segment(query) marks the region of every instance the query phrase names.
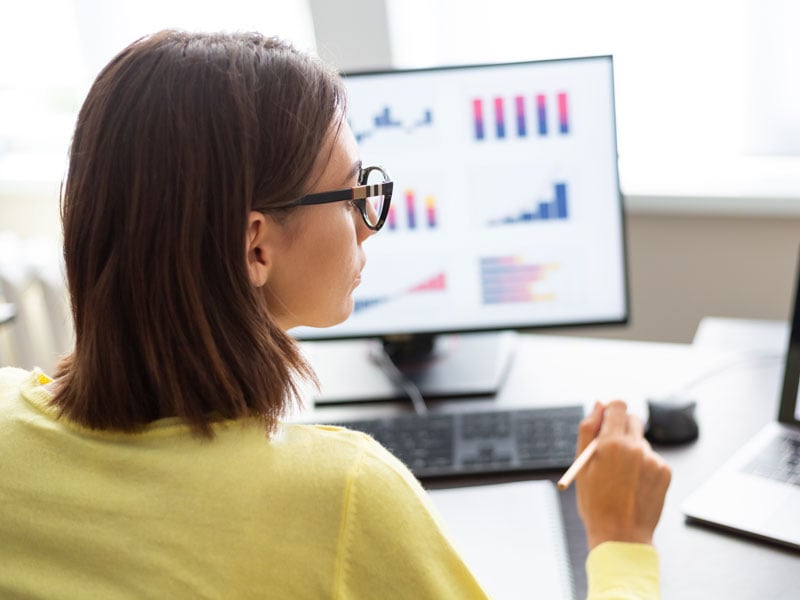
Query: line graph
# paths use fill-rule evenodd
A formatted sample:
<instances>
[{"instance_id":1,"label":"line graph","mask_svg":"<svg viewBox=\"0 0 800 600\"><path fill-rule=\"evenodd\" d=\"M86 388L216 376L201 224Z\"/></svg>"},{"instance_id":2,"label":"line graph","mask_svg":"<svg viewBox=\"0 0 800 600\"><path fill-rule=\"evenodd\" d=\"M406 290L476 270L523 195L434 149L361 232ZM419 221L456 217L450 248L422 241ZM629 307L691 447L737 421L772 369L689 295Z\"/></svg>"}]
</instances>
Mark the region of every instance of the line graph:
<instances>
[{"instance_id":1,"label":"line graph","mask_svg":"<svg viewBox=\"0 0 800 600\"><path fill-rule=\"evenodd\" d=\"M389 303L405 296L427 293L435 293L447 291L446 273L440 272L415 284L395 292L377 296L371 296L363 298L356 298L354 306L354 315L371 308Z\"/></svg>"}]
</instances>

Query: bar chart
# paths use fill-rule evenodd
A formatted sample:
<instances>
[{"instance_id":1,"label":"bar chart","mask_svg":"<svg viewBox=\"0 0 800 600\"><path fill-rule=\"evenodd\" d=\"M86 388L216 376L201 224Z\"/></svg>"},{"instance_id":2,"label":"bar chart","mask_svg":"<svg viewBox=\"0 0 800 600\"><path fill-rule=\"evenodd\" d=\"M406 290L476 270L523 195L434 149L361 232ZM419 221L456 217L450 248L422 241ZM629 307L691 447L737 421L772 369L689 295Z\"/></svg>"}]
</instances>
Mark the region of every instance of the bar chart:
<instances>
[{"instance_id":1,"label":"bar chart","mask_svg":"<svg viewBox=\"0 0 800 600\"><path fill-rule=\"evenodd\" d=\"M402 199L398 198L399 202L393 201L387 216L386 226L389 231L396 231L402 229L411 231L436 229L438 225L438 219L437 202L435 196L430 194L426 195L420 200L415 190L409 188L404 191Z\"/></svg>"},{"instance_id":2,"label":"bar chart","mask_svg":"<svg viewBox=\"0 0 800 600\"><path fill-rule=\"evenodd\" d=\"M489 99L483 98L472 98L473 135L475 140L480 141L490 139L501 140L548 136L551 129L549 123L550 114L548 103L554 104L557 121L557 130L559 135L568 135L571 129L570 122L569 98L567 92L560 92L550 96L540 93L527 96L519 94L511 97L495 96ZM514 124L510 128L507 124ZM493 127L489 127L491 121Z\"/></svg>"},{"instance_id":3,"label":"bar chart","mask_svg":"<svg viewBox=\"0 0 800 600\"><path fill-rule=\"evenodd\" d=\"M567 184L563 182L558 182L553 185L553 199L539 202L531 202L532 206L500 217L489 221L488 226L494 226L511 225L523 223L528 223L544 221L565 220L569 218L569 212L567 200Z\"/></svg>"},{"instance_id":4,"label":"bar chart","mask_svg":"<svg viewBox=\"0 0 800 600\"><path fill-rule=\"evenodd\" d=\"M500 256L480 258L482 297L483 304L488 305L510 303L522 303L552 301L556 299L555 293L538 289L541 283L547 280L550 274L559 268L558 263L549 263L545 264L530 262L525 258L520 256Z\"/></svg>"}]
</instances>

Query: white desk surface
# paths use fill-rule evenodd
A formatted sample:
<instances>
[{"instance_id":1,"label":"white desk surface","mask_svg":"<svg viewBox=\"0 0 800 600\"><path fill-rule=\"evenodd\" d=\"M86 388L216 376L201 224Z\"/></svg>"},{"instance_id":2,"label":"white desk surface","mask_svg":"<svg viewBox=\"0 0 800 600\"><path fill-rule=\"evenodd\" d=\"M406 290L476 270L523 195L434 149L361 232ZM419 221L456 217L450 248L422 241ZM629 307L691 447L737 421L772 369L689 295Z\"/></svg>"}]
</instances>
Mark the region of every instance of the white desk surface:
<instances>
[{"instance_id":1,"label":"white desk surface","mask_svg":"<svg viewBox=\"0 0 800 600\"><path fill-rule=\"evenodd\" d=\"M663 599L723 598L779 600L798 597L800 586L800 554L784 549L687 523L679 509L681 502L722 464L731 452L776 416L788 327L783 322L709 318L700 323L693 345L521 334L518 352L503 388L495 398L431 402L432 411L494 406L551 406L578 402L588 406L597 399L605 401L618 397L627 400L635 413L645 416L647 398L668 395L690 384L689 392L698 402L697 415L700 426L700 440L680 447L657 448L673 468L673 479L654 541L661 554ZM586 594L583 568L586 552L581 525L574 506L574 493L561 496L578 598ZM411 410L398 402L341 407L310 407L298 417L304 420L334 420ZM309 353L313 360L339 360L339 378L357 379L366 367L353 360L361 351L354 342L338 342L331 346L320 346ZM551 472L518 477L528 479L557 479ZM480 478L454 483L482 483ZM452 485L446 482L432 487Z\"/></svg>"},{"instance_id":2,"label":"white desk surface","mask_svg":"<svg viewBox=\"0 0 800 600\"><path fill-rule=\"evenodd\" d=\"M505 383L496 397L458 401L436 401L429 403L432 411L463 407L516 406L552 406L581 403L589 407L596 400L606 401L623 397L637 412L644 412L646 398L655 395L666 395L719 362L717 351L713 350L699 359L691 354L687 345L567 337L552 335L520 334L519 344ZM369 361L364 343L359 341L317 342L306 346L308 354L320 377L323 392L330 387L335 388L337 398L346 398L348 388L352 390L354 399L362 398L366 387L387 394L393 393L394 386L378 368ZM365 402L359 406L308 406L301 418L326 419L331 415L338 419L345 414L371 415L388 414L411 410L410 405Z\"/></svg>"},{"instance_id":3,"label":"white desk surface","mask_svg":"<svg viewBox=\"0 0 800 600\"><path fill-rule=\"evenodd\" d=\"M717 317L705 317L699 324L692 342L693 347L714 347L736 349L744 352L753 351L776 352L784 352L788 344L789 326L788 321L742 319Z\"/></svg>"}]
</instances>

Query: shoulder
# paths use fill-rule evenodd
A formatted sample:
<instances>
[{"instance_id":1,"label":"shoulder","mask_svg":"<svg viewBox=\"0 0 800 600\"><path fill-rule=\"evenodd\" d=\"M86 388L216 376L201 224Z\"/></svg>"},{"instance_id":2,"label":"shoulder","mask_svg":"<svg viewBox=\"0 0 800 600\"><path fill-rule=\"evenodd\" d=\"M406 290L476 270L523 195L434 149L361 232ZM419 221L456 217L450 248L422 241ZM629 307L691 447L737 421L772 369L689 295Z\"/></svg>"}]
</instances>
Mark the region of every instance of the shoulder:
<instances>
[{"instance_id":1,"label":"shoulder","mask_svg":"<svg viewBox=\"0 0 800 600\"><path fill-rule=\"evenodd\" d=\"M332 463L348 465L354 478L397 475L402 479L409 479L416 481L405 466L387 450L370 436L364 433L336 426L322 425L285 425L272 441L273 446L280 447L284 445L295 454L304 455L328 466Z\"/></svg>"},{"instance_id":2,"label":"shoulder","mask_svg":"<svg viewBox=\"0 0 800 600\"><path fill-rule=\"evenodd\" d=\"M351 496L351 501L358 501L360 510L371 508L382 510L381 498L391 503L403 497L415 499L416 503L427 503L427 498L419 482L404 464L373 438L364 433L335 426L319 425L287 425L271 443L275 446L290 449L294 461L305 465L304 469L316 471L321 479L345 477Z\"/></svg>"}]
</instances>

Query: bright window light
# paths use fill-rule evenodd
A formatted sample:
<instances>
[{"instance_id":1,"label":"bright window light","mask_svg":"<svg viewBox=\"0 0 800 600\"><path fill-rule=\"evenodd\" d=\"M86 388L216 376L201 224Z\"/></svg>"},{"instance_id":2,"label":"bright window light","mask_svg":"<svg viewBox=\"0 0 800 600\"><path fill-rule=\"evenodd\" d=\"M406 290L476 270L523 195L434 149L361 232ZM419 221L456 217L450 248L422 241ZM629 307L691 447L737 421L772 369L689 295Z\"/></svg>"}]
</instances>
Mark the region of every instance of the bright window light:
<instances>
[{"instance_id":1,"label":"bright window light","mask_svg":"<svg viewBox=\"0 0 800 600\"><path fill-rule=\"evenodd\" d=\"M13 17L0 20L0 52L4 58L0 63L0 189L14 183L60 181L64 173L68 148L78 109L94 77L115 54L139 37L164 28L213 31L257 31L291 40L299 49L314 51L315 47L313 25L307 0L227 0L223 1L194 0L29 0L15 6Z\"/></svg>"},{"instance_id":2,"label":"bright window light","mask_svg":"<svg viewBox=\"0 0 800 600\"><path fill-rule=\"evenodd\" d=\"M490 2L463 0L387 0L393 54L396 67L416 67L456 64L502 62L602 54L614 55L620 178L624 194L630 196L800 199L800 42L795 26L800 20L800 4L789 0L547 0L494 0Z\"/></svg>"}]
</instances>

